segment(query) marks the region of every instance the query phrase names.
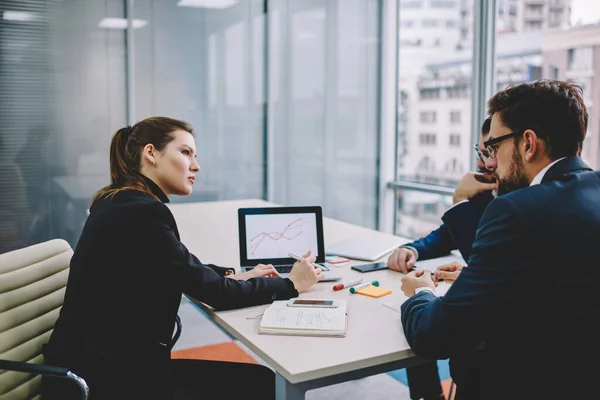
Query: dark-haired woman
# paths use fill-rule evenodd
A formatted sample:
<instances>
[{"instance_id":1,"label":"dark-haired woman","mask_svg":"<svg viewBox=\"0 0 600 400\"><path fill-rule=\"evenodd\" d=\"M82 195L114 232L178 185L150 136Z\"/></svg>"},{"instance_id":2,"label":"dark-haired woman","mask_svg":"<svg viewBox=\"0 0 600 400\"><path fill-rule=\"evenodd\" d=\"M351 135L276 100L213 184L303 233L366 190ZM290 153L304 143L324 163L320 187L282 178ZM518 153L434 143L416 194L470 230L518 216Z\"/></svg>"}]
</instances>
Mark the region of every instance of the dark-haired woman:
<instances>
[{"instance_id":1,"label":"dark-haired woman","mask_svg":"<svg viewBox=\"0 0 600 400\"><path fill-rule=\"evenodd\" d=\"M194 360L170 360L170 352L175 340L173 332L180 327L177 313L182 292L218 309L230 309L268 303L274 300L294 297L313 286L322 276L311 264L316 259L309 255L292 269L289 278L268 277L277 274L271 266L260 266L255 272L231 276L232 269L203 264L181 244L176 223L166 203L169 195L187 195L191 193L196 175L200 168L196 161L196 149L191 127L184 122L156 116L117 131L112 139L110 151L111 184L98 192L93 199L89 215L72 258L64 303L49 342L43 349L46 363L68 368L85 379L89 385L91 400L208 398L217 389L219 399L234 399L241 395L262 399L274 397L274 375L268 368L257 365ZM43 399L78 399L77 388L70 383L47 378L43 385Z\"/></svg>"}]
</instances>

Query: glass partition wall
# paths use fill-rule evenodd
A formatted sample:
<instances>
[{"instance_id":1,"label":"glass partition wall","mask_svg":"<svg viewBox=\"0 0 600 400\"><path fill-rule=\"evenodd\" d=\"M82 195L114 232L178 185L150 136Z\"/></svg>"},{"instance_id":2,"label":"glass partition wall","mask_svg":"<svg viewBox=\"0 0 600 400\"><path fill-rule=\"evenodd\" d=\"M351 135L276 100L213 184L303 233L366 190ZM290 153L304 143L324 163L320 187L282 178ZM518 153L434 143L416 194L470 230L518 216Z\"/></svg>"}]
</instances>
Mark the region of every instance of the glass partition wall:
<instances>
[{"instance_id":1,"label":"glass partition wall","mask_svg":"<svg viewBox=\"0 0 600 400\"><path fill-rule=\"evenodd\" d=\"M75 247L94 192L109 182L109 142L115 130L150 116L168 116L188 121L194 127L201 169L192 196L171 198L173 202L260 198L288 205L321 204L327 216L376 228L378 186L379 34L382 0L220 0L0 0L0 111L3 123L0 133L0 155L4 167L0 169L0 253L59 236Z\"/></svg>"}]
</instances>

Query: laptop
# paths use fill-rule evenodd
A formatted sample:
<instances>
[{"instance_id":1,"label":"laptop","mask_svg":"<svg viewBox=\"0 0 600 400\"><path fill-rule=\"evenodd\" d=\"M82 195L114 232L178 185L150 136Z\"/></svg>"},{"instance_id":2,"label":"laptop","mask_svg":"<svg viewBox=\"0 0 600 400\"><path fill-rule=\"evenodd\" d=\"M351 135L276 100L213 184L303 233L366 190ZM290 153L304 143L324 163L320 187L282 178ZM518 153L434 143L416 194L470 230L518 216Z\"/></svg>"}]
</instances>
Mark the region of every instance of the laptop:
<instances>
[{"instance_id":1,"label":"laptop","mask_svg":"<svg viewBox=\"0 0 600 400\"><path fill-rule=\"evenodd\" d=\"M324 279L320 281L333 281L341 278L325 266L325 256L322 209L320 206L304 206L302 207L270 207L242 208L238 209L240 264L242 271L250 270L259 264L272 264L282 277L287 277L293 265L297 261L288 255L292 253L303 255L309 250L316 258L315 264L319 265L323 270Z\"/></svg>"},{"instance_id":2,"label":"laptop","mask_svg":"<svg viewBox=\"0 0 600 400\"><path fill-rule=\"evenodd\" d=\"M333 245L328 248L328 253L337 255L352 259L367 261L375 261L398 248L400 246L410 242L407 240L397 236L381 235L376 236L357 236L346 239Z\"/></svg>"}]
</instances>

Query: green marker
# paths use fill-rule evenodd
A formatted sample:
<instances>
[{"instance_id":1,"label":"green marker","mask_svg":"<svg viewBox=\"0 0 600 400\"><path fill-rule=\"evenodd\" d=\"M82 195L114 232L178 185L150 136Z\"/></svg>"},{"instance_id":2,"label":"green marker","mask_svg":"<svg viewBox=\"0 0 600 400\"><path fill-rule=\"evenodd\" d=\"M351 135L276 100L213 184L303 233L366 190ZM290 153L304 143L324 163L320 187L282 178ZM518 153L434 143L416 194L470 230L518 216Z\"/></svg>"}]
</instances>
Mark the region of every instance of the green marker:
<instances>
[{"instance_id":1,"label":"green marker","mask_svg":"<svg viewBox=\"0 0 600 400\"><path fill-rule=\"evenodd\" d=\"M355 293L362 288L371 285L375 286L379 286L379 282L377 280L373 280L375 281L368 282L352 287L349 289L350 293L354 294Z\"/></svg>"}]
</instances>

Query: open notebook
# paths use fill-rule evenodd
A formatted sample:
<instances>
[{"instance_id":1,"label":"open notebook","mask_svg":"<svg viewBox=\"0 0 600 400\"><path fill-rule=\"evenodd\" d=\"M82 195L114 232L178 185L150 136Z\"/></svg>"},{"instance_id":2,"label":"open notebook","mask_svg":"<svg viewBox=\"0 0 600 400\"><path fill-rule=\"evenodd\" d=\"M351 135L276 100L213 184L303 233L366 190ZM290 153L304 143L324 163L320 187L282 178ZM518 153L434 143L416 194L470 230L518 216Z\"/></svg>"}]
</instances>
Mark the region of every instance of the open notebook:
<instances>
[{"instance_id":1,"label":"open notebook","mask_svg":"<svg viewBox=\"0 0 600 400\"><path fill-rule=\"evenodd\" d=\"M266 334L308 336L319 336L342 337L346 336L347 322L347 302L344 300L337 300L340 305L336 308L287 307L287 301L277 301L273 303L265 310L260 324L259 333Z\"/></svg>"}]
</instances>

